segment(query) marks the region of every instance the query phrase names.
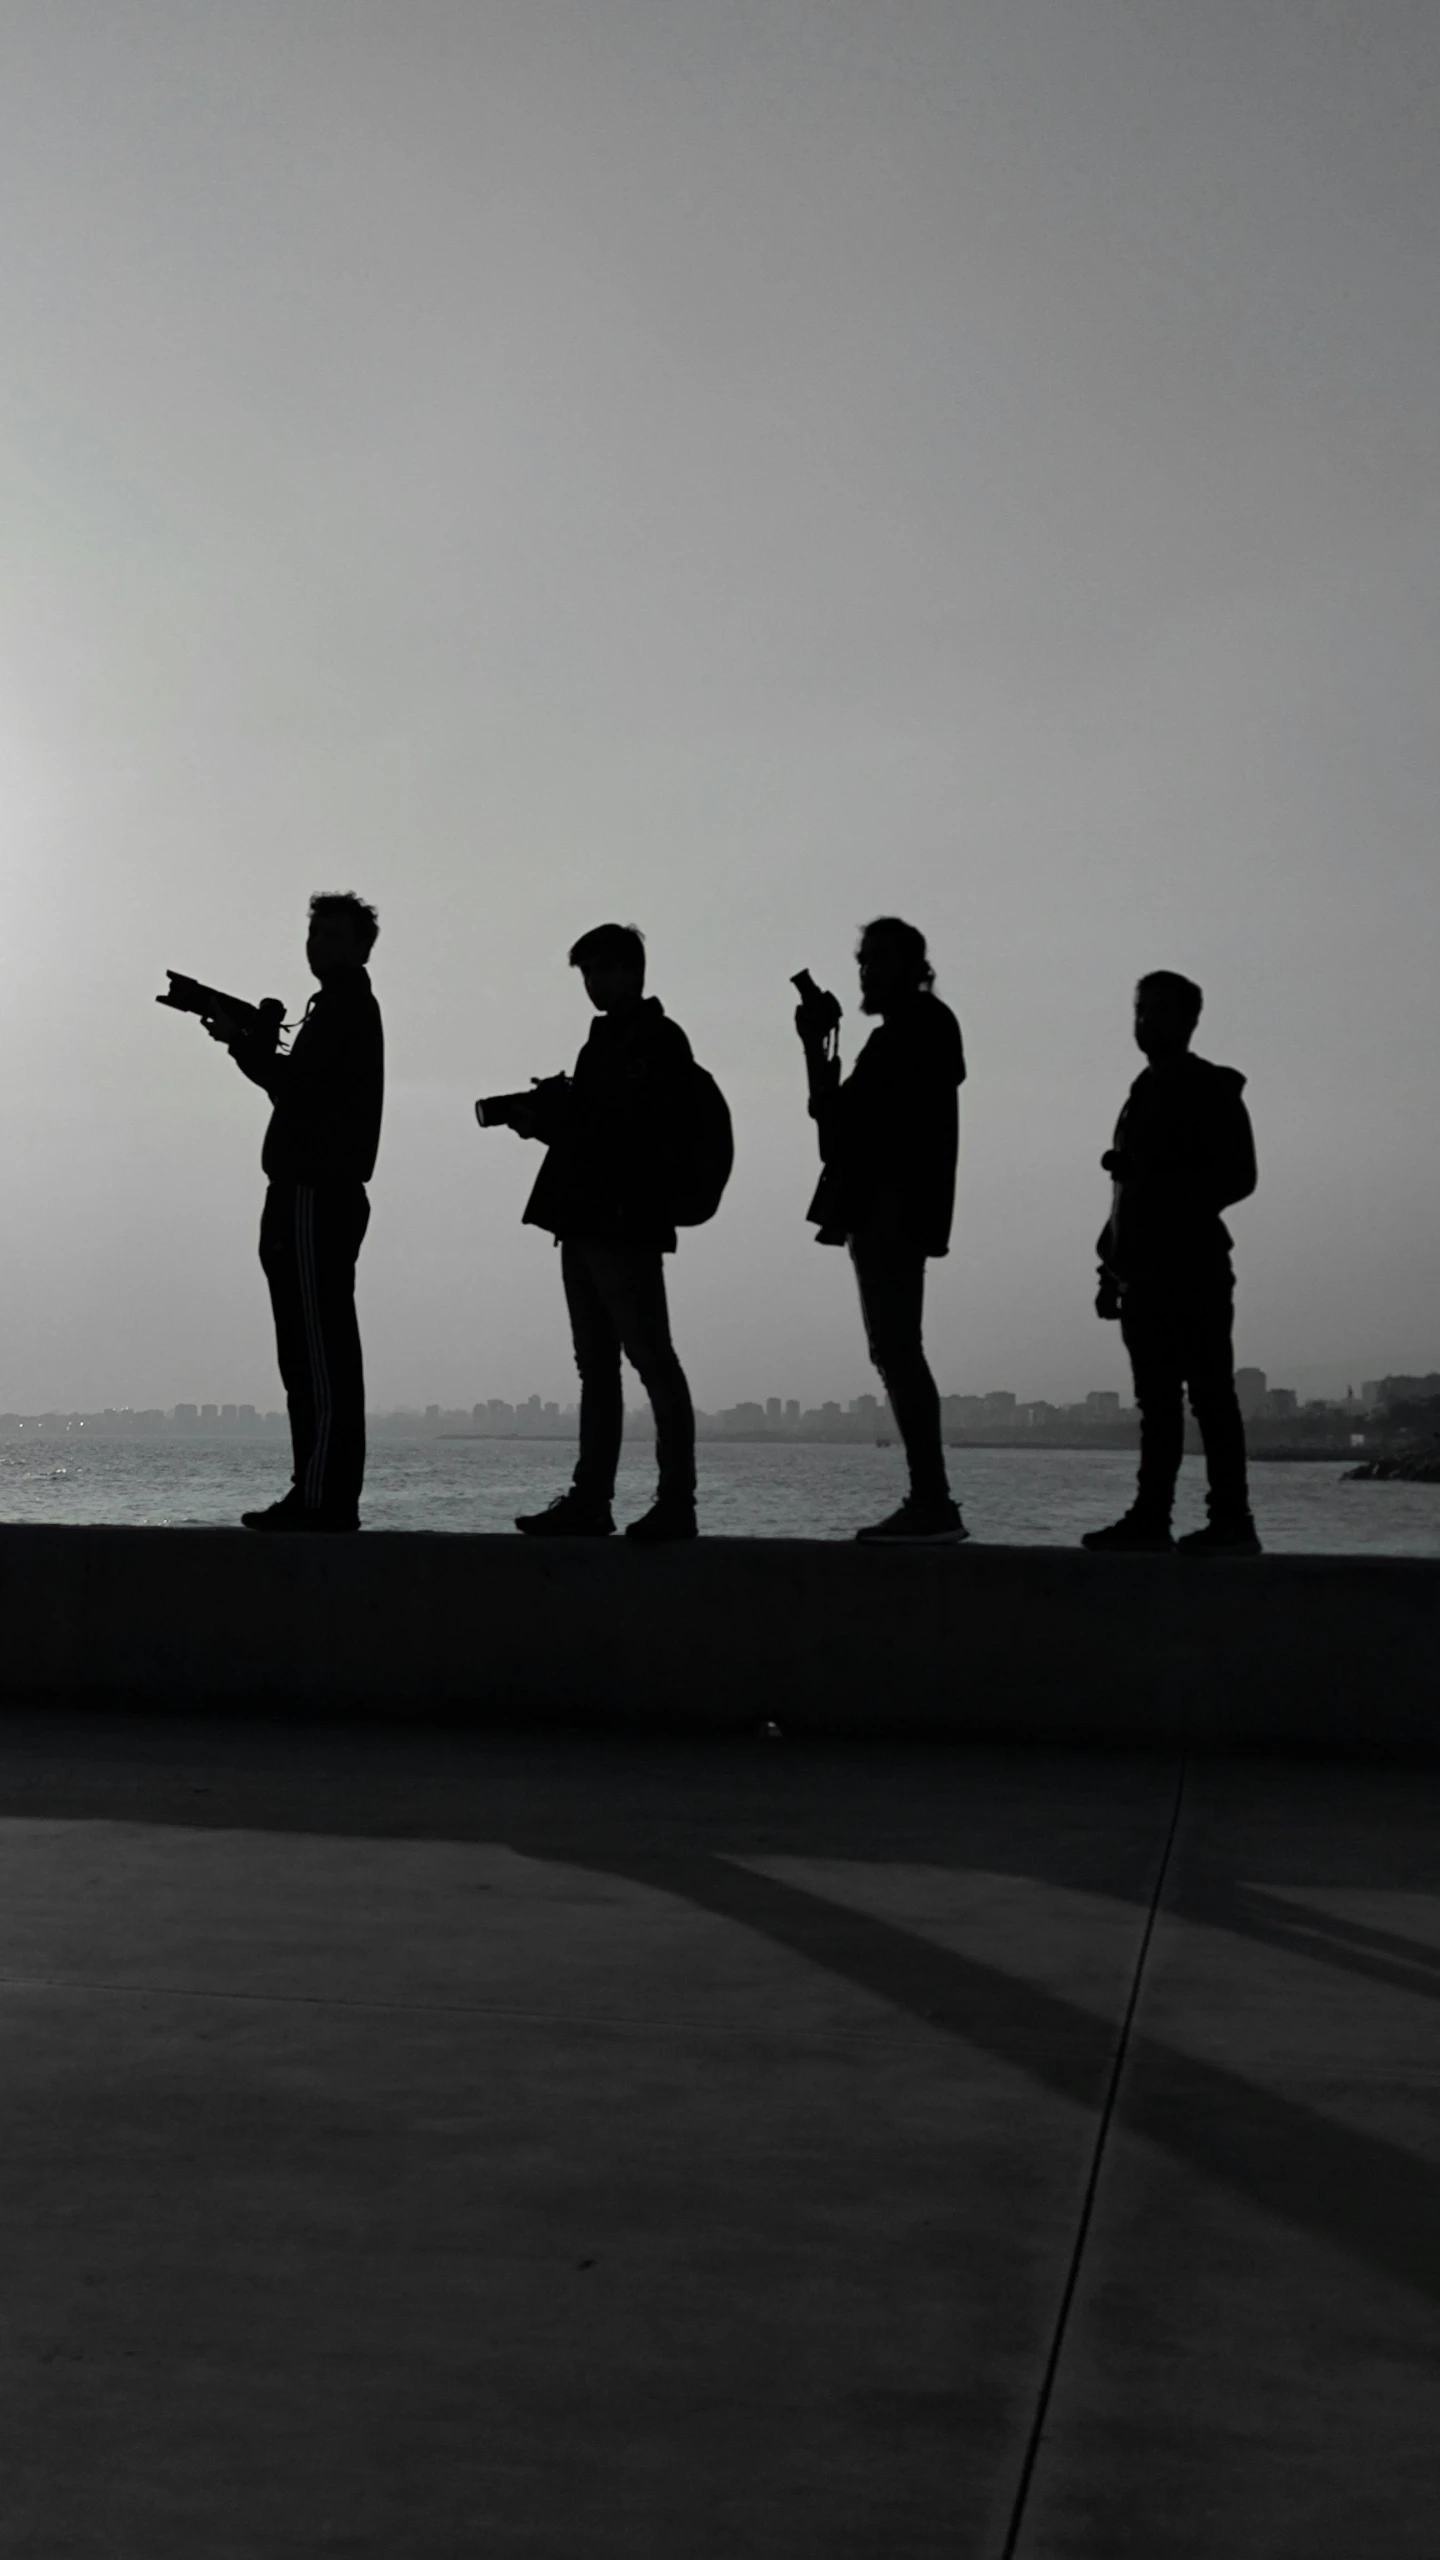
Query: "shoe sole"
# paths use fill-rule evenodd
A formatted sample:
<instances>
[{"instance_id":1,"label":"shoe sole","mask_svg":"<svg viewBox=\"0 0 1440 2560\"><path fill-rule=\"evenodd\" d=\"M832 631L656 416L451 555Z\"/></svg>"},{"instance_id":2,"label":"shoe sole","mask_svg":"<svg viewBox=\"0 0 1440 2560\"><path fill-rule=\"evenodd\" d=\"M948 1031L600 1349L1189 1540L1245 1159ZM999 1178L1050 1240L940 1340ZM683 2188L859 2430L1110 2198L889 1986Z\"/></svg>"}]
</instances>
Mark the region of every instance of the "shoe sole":
<instances>
[{"instance_id":1,"label":"shoe sole","mask_svg":"<svg viewBox=\"0 0 1440 2560\"><path fill-rule=\"evenodd\" d=\"M1095 1546L1083 1539L1080 1543L1084 1552L1103 1557L1109 1555L1161 1555L1168 1556L1173 1555L1178 1551L1173 1543L1162 1546L1158 1544L1152 1545Z\"/></svg>"},{"instance_id":2,"label":"shoe sole","mask_svg":"<svg viewBox=\"0 0 1440 2560\"><path fill-rule=\"evenodd\" d=\"M361 1525L358 1520L351 1522L326 1522L316 1523L291 1521L280 1523L240 1523L253 1534L274 1535L339 1535L360 1534Z\"/></svg>"},{"instance_id":3,"label":"shoe sole","mask_svg":"<svg viewBox=\"0 0 1440 2560\"><path fill-rule=\"evenodd\" d=\"M512 1525L520 1535L532 1538L571 1539L602 1538L617 1534L613 1520L605 1525L588 1528L550 1526L543 1517L539 1520L515 1518Z\"/></svg>"},{"instance_id":4,"label":"shoe sole","mask_svg":"<svg viewBox=\"0 0 1440 2560\"><path fill-rule=\"evenodd\" d=\"M860 1531L855 1534L855 1542L869 1545L894 1544L905 1546L932 1545L956 1545L969 1541L971 1534L967 1529L960 1527L941 1531L921 1532L890 1532Z\"/></svg>"}]
</instances>

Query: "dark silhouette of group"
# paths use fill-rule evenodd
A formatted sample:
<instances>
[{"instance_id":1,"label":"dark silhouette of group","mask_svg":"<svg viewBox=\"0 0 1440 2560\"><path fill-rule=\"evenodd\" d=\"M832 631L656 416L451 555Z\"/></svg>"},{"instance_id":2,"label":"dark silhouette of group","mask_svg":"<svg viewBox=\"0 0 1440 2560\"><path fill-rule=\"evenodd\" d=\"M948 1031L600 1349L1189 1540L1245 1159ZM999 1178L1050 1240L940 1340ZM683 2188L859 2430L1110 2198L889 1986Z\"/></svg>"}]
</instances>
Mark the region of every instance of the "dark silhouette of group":
<instances>
[{"instance_id":1,"label":"dark silhouette of group","mask_svg":"<svg viewBox=\"0 0 1440 2560\"><path fill-rule=\"evenodd\" d=\"M623 1428L622 1356L635 1367L654 1411L658 1481L653 1504L625 1533L642 1546L696 1537L695 1414L671 1332L663 1263L683 1228L715 1214L734 1157L728 1108L680 1027L646 989L646 945L636 927L604 923L569 950L596 1016L572 1072L475 1105L481 1125L503 1124L546 1150L523 1216L556 1240L580 1384L579 1449L570 1487L515 1525L528 1537L608 1537ZM1192 981L1162 970L1139 981L1133 1030L1147 1063L1130 1090L1103 1165L1113 1181L1111 1212L1099 1240L1098 1314L1121 1324L1141 1419L1140 1473L1131 1510L1081 1542L1094 1553L1169 1551L1187 1393L1206 1451L1209 1523L1177 1543L1186 1556L1258 1554L1234 1382L1232 1245L1221 1212L1255 1190L1257 1165L1241 1075L1192 1054L1203 997ZM185 982L187 1003L273 1102L261 1160L268 1184L260 1240L292 1433L294 1479L280 1501L242 1517L255 1532L354 1531L365 1458L363 1366L353 1293L383 1106L383 1031L367 968L379 921L362 899L335 892L312 899L306 957L319 985L287 1053L278 1047L271 1015ZM897 1509L857 1533L863 1543L956 1543L968 1536L947 1478L939 1398L922 1340L926 1263L949 1252L958 1150L958 1093L967 1073L959 1023L938 995L923 933L889 915L865 926L857 948L861 1012L876 1023L847 1075L839 1058L840 1003L800 973L796 1013L822 1170L808 1213L819 1243L849 1252L867 1341L904 1445L910 1483Z\"/></svg>"}]
</instances>

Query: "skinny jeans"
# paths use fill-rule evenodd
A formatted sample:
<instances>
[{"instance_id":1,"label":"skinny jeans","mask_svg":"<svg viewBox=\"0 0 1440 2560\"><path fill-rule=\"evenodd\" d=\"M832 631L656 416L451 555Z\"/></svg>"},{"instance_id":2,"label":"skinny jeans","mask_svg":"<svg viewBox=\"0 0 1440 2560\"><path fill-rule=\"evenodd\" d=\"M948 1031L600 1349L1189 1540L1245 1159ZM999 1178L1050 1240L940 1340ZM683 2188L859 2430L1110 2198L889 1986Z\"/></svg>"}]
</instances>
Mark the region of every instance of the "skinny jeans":
<instances>
[{"instance_id":1,"label":"skinny jeans","mask_svg":"<svg viewBox=\"0 0 1440 2560\"><path fill-rule=\"evenodd\" d=\"M573 1481L576 1491L595 1502L608 1504L613 1496L623 1432L622 1354L631 1362L650 1401L655 1420L659 1499L693 1503L695 1492L695 1425L689 1386L671 1339L662 1255L659 1248L630 1247L582 1238L565 1238L561 1247L562 1274L580 1383L579 1453Z\"/></svg>"},{"instance_id":2,"label":"skinny jeans","mask_svg":"<svg viewBox=\"0 0 1440 2560\"><path fill-rule=\"evenodd\" d=\"M924 1352L922 1330L926 1256L921 1250L901 1245L868 1243L862 1236L851 1235L849 1245L871 1359L882 1380L906 1451L912 1497L921 1504L944 1503L951 1499L943 1451L939 1394Z\"/></svg>"}]
</instances>

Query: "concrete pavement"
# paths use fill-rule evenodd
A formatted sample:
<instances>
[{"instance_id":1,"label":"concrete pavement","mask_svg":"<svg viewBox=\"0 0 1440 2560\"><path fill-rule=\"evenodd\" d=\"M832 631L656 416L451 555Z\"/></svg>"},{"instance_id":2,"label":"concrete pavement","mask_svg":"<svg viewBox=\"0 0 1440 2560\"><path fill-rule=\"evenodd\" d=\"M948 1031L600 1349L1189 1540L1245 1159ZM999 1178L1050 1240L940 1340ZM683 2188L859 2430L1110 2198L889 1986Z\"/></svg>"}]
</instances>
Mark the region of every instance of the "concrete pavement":
<instances>
[{"instance_id":1,"label":"concrete pavement","mask_svg":"<svg viewBox=\"0 0 1440 2560\"><path fill-rule=\"evenodd\" d=\"M1435 1991L1440 1987L1440 1778L1433 1771L923 1746L491 1734L9 1713L0 1724L0 2016L4 2023L0 2553L76 2560L360 2554L888 2560L1161 2560L1173 2554L1429 2555L1440 2472Z\"/></svg>"}]
</instances>

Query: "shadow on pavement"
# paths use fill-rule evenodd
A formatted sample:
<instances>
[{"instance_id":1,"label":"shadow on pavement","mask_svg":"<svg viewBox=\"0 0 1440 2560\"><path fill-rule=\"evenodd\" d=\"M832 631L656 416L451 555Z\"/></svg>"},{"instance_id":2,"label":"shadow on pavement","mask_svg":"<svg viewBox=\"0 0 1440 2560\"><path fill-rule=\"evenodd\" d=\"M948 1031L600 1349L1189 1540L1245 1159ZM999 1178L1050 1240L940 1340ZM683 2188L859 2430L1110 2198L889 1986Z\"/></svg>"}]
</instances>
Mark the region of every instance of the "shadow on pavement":
<instances>
[{"instance_id":1,"label":"shadow on pavement","mask_svg":"<svg viewBox=\"0 0 1440 2560\"><path fill-rule=\"evenodd\" d=\"M0 1727L0 1817L131 1821L358 1836L502 1841L524 1855L590 1869L677 1897L759 1935L1028 2076L1068 2101L1098 2110L1110 2076L1118 2027L1054 1992L740 1861L777 1854L986 1869L1149 1905L1177 1776L1173 1758L1111 1755L716 1742L686 1746L424 1733L407 1728L293 1728L11 1715ZM1431 2300L1440 2298L1440 2177L1411 2153L1139 2031L1132 2038L1117 2119L1205 2177ZM1291 1825L1271 1879L1435 1889L1433 1783L1377 1771L1369 1848L1358 1851L1344 1811L1362 1782L1353 1770L1288 1772L1271 1762L1255 1783L1279 1804L1288 1784L1311 1817ZM1295 1906L1223 1867L1212 1804L1195 1857L1179 1861L1169 1914L1408 1989L1434 1990L1436 1952L1404 1938Z\"/></svg>"}]
</instances>

